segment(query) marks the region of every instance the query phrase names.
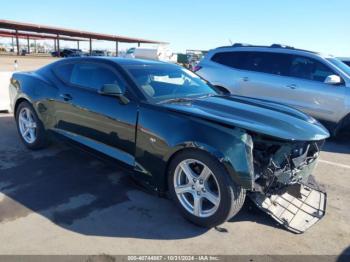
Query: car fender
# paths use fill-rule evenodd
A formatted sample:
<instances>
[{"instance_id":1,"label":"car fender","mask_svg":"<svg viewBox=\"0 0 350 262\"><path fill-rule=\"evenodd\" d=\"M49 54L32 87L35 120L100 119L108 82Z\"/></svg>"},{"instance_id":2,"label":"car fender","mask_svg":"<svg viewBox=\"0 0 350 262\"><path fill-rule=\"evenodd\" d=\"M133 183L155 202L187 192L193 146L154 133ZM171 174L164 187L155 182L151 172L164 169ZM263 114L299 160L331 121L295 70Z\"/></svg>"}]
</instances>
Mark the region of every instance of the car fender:
<instances>
[{"instance_id":1,"label":"car fender","mask_svg":"<svg viewBox=\"0 0 350 262\"><path fill-rule=\"evenodd\" d=\"M203 150L214 156L219 161L223 163L228 173L235 183L246 189L251 189L253 185L253 163L252 150L253 144L251 136L243 129L239 128L225 126L211 121L190 116L180 113L172 112L160 107L146 106L148 107L141 107L138 120L135 159L136 165L143 170L145 177L150 177L152 181L161 191L166 189L166 185L168 169L169 164L173 157L182 150L191 149Z\"/></svg>"},{"instance_id":2,"label":"car fender","mask_svg":"<svg viewBox=\"0 0 350 262\"><path fill-rule=\"evenodd\" d=\"M240 129L234 139L234 146L230 147L225 151L220 150L214 146L202 142L196 141L187 141L180 143L173 147L171 151L163 158L169 165L172 159L179 153L184 150L190 149L199 150L205 151L224 165L226 170L235 184L239 185L246 189L251 190L253 187L253 159L252 155L253 143L250 135Z\"/></svg>"}]
</instances>

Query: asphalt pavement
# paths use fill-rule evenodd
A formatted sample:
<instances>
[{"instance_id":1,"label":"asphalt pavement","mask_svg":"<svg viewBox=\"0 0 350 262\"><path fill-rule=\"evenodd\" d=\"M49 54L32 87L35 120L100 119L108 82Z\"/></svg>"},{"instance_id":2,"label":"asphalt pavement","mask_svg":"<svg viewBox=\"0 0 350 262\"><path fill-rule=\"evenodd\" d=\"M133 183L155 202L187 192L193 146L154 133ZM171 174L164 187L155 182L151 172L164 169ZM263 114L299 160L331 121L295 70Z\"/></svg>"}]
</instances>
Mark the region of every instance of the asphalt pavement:
<instances>
[{"instance_id":1,"label":"asphalt pavement","mask_svg":"<svg viewBox=\"0 0 350 262\"><path fill-rule=\"evenodd\" d=\"M286 230L257 208L248 200L239 214L230 221L222 225L228 232L220 232L214 229L209 230L197 227L184 220L170 200L149 194L136 185L122 169L112 162L105 162L92 155L55 141L48 149L37 151L30 151L24 148L19 139L12 116L6 113L0 113L0 254L136 254L233 254L248 255L271 254L326 254L331 255L350 254L350 144L348 134L336 141L327 141L321 155L321 159L314 174L317 180L325 186L328 195L327 215L306 233L298 235Z\"/></svg>"}]
</instances>

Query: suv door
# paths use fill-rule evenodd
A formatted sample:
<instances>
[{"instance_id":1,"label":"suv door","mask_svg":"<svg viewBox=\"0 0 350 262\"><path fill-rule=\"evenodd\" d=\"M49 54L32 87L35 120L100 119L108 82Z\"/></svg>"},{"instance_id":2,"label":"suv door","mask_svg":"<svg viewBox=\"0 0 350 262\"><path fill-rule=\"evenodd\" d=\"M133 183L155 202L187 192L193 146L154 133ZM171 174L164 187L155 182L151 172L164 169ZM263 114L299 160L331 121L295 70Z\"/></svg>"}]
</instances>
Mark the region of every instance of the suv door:
<instances>
[{"instance_id":1,"label":"suv door","mask_svg":"<svg viewBox=\"0 0 350 262\"><path fill-rule=\"evenodd\" d=\"M334 123L339 121L342 116L345 100L345 84L337 85L333 85L324 83L325 79L330 75L339 75L323 62L309 57L296 55L291 55L291 62L288 74L289 77L287 87L286 97L288 95L289 104L321 120Z\"/></svg>"},{"instance_id":2,"label":"suv door","mask_svg":"<svg viewBox=\"0 0 350 262\"><path fill-rule=\"evenodd\" d=\"M289 63L288 56L283 54L268 52L252 52L248 51L246 52L239 52L241 57L235 68L240 69L240 75L236 81L237 94L244 96L269 100L285 104L288 103L288 97L286 93L287 89L288 79L285 77L288 71Z\"/></svg>"},{"instance_id":3,"label":"suv door","mask_svg":"<svg viewBox=\"0 0 350 262\"><path fill-rule=\"evenodd\" d=\"M137 115L137 103L132 98L128 104L122 104L117 97L101 95L98 92L102 85L107 84L118 84L121 89L125 91L125 95L131 98L132 96L125 82L118 72L112 67L102 63L88 62L79 62L77 63L60 65L54 69L57 76L62 80L59 85L60 98L56 104L56 131L61 134L80 143L118 159L130 165L134 166L135 138Z\"/></svg>"}]
</instances>

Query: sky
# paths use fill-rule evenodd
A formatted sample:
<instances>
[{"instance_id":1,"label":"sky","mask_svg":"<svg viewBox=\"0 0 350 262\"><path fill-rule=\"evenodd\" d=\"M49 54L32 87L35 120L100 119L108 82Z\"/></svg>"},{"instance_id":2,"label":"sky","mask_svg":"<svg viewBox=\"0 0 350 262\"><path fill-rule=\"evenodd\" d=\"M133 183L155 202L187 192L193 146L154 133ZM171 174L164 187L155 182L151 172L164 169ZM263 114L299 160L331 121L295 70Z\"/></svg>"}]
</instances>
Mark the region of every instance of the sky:
<instances>
[{"instance_id":1,"label":"sky","mask_svg":"<svg viewBox=\"0 0 350 262\"><path fill-rule=\"evenodd\" d=\"M214 0L108 0L90 1L68 0L51 1L29 0L1 1L0 12L0 19L42 24L96 32L136 37L169 42L171 49L175 52L183 52L187 49L199 49L206 50L236 42L253 44L266 45L277 43L339 56L350 56L350 0L293 0ZM112 48L114 44L103 42L94 42L94 46Z\"/></svg>"}]
</instances>

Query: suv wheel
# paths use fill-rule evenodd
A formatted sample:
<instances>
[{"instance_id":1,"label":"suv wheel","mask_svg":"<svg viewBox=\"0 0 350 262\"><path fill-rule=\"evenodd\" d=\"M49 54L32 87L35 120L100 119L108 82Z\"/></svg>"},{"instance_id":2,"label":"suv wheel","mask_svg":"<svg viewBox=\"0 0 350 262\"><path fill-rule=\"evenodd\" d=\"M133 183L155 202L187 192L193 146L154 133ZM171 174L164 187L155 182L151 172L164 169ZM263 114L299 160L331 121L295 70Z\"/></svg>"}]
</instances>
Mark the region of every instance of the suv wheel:
<instances>
[{"instance_id":1,"label":"suv wheel","mask_svg":"<svg viewBox=\"0 0 350 262\"><path fill-rule=\"evenodd\" d=\"M233 217L240 210L243 205L245 197L245 190L234 184L222 164L211 156L205 152L197 150L188 150L182 152L175 156L170 165L168 180L169 192L171 197L187 219L192 222L200 226L207 227L213 227L221 224Z\"/></svg>"},{"instance_id":2,"label":"suv wheel","mask_svg":"<svg viewBox=\"0 0 350 262\"><path fill-rule=\"evenodd\" d=\"M32 149L39 149L45 147L47 143L45 142L47 141L46 136L46 132L41 121L39 119L33 107L27 102L22 102L18 107L15 115L16 117L17 129L21 139L27 148Z\"/></svg>"}]
</instances>

